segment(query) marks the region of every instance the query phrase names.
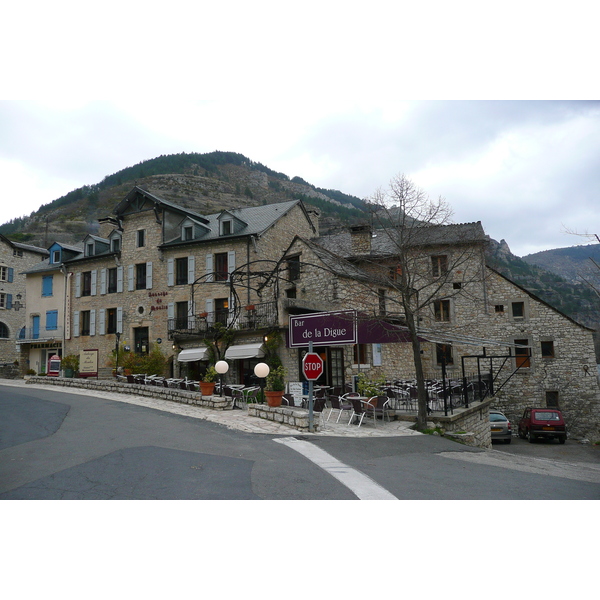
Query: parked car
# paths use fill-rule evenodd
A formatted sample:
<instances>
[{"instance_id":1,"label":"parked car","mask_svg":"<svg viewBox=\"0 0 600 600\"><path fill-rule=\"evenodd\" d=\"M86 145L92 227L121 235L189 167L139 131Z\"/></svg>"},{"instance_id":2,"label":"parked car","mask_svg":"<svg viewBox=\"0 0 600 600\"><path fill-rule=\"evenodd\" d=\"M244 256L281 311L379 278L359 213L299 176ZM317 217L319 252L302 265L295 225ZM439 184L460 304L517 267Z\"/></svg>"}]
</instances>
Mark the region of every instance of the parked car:
<instances>
[{"instance_id":1,"label":"parked car","mask_svg":"<svg viewBox=\"0 0 600 600\"><path fill-rule=\"evenodd\" d=\"M561 411L557 409L543 408L526 408L518 426L518 434L520 438L527 439L532 443L538 438L552 439L556 438L561 444L565 443L567 435L567 428Z\"/></svg>"},{"instance_id":2,"label":"parked car","mask_svg":"<svg viewBox=\"0 0 600 600\"><path fill-rule=\"evenodd\" d=\"M502 412L495 410L490 410L489 416L490 422L492 443L495 440L502 440L507 444L511 442L512 432L511 424L507 417Z\"/></svg>"}]
</instances>

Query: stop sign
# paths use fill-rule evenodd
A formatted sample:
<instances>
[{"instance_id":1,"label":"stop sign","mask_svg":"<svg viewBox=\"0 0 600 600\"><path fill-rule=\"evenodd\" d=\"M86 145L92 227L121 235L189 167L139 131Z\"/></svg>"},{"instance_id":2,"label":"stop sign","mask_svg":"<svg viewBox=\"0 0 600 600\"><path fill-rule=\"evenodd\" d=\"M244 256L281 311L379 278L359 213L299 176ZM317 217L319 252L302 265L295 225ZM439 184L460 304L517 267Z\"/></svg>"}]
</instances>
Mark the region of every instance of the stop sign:
<instances>
[{"instance_id":1,"label":"stop sign","mask_svg":"<svg viewBox=\"0 0 600 600\"><path fill-rule=\"evenodd\" d=\"M305 378L310 381L316 380L322 375L324 367L322 358L316 353L312 352L308 352L304 357L302 361L302 368Z\"/></svg>"}]
</instances>

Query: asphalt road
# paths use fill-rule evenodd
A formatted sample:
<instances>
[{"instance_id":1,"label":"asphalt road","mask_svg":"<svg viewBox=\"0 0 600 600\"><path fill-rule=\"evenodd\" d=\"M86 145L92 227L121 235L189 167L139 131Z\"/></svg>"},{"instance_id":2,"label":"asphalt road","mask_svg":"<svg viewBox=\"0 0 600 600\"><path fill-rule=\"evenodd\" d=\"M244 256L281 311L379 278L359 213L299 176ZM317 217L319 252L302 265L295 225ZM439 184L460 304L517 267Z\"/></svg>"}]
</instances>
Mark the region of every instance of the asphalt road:
<instances>
[{"instance_id":1,"label":"asphalt road","mask_svg":"<svg viewBox=\"0 0 600 600\"><path fill-rule=\"evenodd\" d=\"M552 449L541 444L511 444L488 451L467 447L437 436L402 436L386 438L350 438L291 435L285 436L244 433L199 419L103 398L51 390L0 385L0 499L274 499L348 499L380 497L416 500L435 499L600 499L600 465L592 448L586 460L558 459L529 454L538 451L561 452L573 446L569 441Z\"/></svg>"}]
</instances>

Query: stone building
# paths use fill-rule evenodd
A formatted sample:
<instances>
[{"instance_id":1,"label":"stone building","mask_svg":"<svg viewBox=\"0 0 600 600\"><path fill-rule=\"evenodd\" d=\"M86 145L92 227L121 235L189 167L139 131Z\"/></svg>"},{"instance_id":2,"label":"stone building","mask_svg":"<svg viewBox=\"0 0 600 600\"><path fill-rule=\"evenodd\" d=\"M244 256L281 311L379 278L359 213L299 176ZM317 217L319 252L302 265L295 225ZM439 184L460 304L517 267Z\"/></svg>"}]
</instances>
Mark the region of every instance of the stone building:
<instances>
[{"instance_id":1,"label":"stone building","mask_svg":"<svg viewBox=\"0 0 600 600\"><path fill-rule=\"evenodd\" d=\"M136 353L147 353L157 343L165 355L174 358L171 372L177 375L185 362L184 375L197 379L207 364L207 347L203 341L219 322L236 334L227 355L234 362L230 377L243 381L262 354L263 330L278 324L270 302L262 302L259 284L255 285L248 273L254 269L271 271L296 232L308 237L318 233L316 214L310 214L300 201L222 211L211 215L202 215L181 207L136 187L117 206L112 217L102 220L99 236L86 236L83 254L67 263L71 283L67 291L68 311L65 336L68 352L77 354L84 349L97 349L100 369L107 369L110 357L117 344Z\"/></svg>"},{"instance_id":2,"label":"stone building","mask_svg":"<svg viewBox=\"0 0 600 600\"><path fill-rule=\"evenodd\" d=\"M12 241L0 234L0 363L14 363L20 359L17 341L23 329L26 325L26 314L24 309L26 302L26 277L23 273L28 269L39 263L48 256L48 250Z\"/></svg>"}]
</instances>

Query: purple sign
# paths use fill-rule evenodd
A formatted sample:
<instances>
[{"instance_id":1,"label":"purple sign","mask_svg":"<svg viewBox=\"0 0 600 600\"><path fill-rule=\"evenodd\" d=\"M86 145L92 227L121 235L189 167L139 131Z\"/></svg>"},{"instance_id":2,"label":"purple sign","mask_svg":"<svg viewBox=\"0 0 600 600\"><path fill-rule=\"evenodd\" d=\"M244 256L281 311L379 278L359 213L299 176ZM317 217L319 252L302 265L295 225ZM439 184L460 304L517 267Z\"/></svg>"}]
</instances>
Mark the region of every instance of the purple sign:
<instances>
[{"instance_id":1,"label":"purple sign","mask_svg":"<svg viewBox=\"0 0 600 600\"><path fill-rule=\"evenodd\" d=\"M289 347L307 347L311 341L314 346L335 345L353 344L357 343L356 311L349 310L345 311L313 313L299 316L289 316Z\"/></svg>"}]
</instances>

